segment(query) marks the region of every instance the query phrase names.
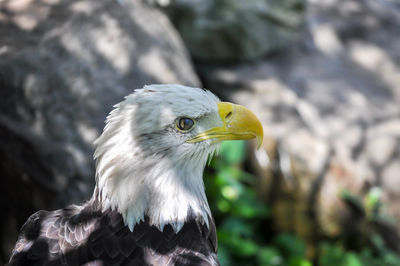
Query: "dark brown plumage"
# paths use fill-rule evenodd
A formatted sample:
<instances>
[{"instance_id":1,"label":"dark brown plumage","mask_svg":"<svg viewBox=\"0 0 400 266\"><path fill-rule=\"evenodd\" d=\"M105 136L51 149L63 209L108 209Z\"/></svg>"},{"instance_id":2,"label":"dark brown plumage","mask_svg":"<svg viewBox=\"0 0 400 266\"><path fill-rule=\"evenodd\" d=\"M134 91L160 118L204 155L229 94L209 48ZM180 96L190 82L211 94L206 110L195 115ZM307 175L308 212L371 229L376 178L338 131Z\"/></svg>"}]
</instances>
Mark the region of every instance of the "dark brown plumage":
<instances>
[{"instance_id":1,"label":"dark brown plumage","mask_svg":"<svg viewBox=\"0 0 400 266\"><path fill-rule=\"evenodd\" d=\"M188 220L180 231L176 234L170 225L166 225L162 233L156 227L148 225L148 219L136 225L132 233L124 224L122 216L118 212L109 210L102 212L97 202L92 200L82 207L74 206L52 212L40 211L32 215L21 229L20 236L10 259L10 265L137 265L217 265L216 251L216 231L212 218L210 218L210 229L205 225L198 222L193 215L188 214Z\"/></svg>"}]
</instances>

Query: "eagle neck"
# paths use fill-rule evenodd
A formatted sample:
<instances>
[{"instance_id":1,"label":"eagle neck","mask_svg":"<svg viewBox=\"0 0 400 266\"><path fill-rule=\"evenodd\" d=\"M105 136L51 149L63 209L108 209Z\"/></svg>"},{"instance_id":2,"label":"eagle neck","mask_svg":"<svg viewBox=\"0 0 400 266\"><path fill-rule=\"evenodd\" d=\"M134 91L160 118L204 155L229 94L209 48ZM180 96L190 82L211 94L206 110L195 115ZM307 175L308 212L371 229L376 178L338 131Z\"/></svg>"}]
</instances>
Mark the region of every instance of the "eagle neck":
<instances>
[{"instance_id":1,"label":"eagle neck","mask_svg":"<svg viewBox=\"0 0 400 266\"><path fill-rule=\"evenodd\" d=\"M103 210L111 209L116 210L123 215L125 224L133 231L136 224L143 222L147 216L150 224L163 231L165 225L170 224L176 232L179 232L189 217L193 217L203 224L204 222L209 227L209 218L211 214L205 192L203 178L204 167L207 157L203 160L181 160L185 163L175 163L166 158L154 158L154 160L139 160L143 162L140 166L130 167L121 165L121 169L130 169L130 171L114 169L114 173L112 177L107 177L107 182L104 182L102 187L97 186L96 188ZM98 180L102 181L102 176Z\"/></svg>"}]
</instances>

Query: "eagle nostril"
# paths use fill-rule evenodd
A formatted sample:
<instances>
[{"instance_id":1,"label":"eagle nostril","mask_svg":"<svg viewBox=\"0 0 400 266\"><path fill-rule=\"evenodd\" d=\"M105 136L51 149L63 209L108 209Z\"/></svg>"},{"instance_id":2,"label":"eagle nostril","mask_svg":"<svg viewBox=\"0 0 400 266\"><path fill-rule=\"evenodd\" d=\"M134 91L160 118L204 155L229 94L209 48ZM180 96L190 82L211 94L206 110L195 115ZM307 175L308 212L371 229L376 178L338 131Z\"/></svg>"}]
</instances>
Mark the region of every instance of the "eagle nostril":
<instances>
[{"instance_id":1,"label":"eagle nostril","mask_svg":"<svg viewBox=\"0 0 400 266\"><path fill-rule=\"evenodd\" d=\"M229 119L231 117L232 113L233 112L230 112L225 116L225 120Z\"/></svg>"}]
</instances>

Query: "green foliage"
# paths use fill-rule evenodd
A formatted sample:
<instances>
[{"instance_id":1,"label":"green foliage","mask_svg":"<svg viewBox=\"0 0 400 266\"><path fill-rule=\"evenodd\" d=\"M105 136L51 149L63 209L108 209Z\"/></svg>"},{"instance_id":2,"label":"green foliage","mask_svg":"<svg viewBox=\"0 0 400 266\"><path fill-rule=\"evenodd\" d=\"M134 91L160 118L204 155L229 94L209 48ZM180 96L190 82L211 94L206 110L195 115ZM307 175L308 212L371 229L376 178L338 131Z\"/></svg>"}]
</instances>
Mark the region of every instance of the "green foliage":
<instances>
[{"instance_id":1,"label":"green foliage","mask_svg":"<svg viewBox=\"0 0 400 266\"><path fill-rule=\"evenodd\" d=\"M218 254L221 265L264 265L279 266L283 265L296 266L311 266L311 264L305 257L305 245L300 239L288 234L283 234L279 235L274 239L268 239L268 235L264 235L267 230L265 227L270 217L270 210L265 204L258 200L252 187L254 184L254 177L243 170L243 163L246 153L245 141L229 141L223 143L218 157L212 160L209 167L206 172L205 183L209 201L215 219L218 227L219 254ZM272 245L267 242L271 241Z\"/></svg>"},{"instance_id":2,"label":"green foliage","mask_svg":"<svg viewBox=\"0 0 400 266\"><path fill-rule=\"evenodd\" d=\"M271 211L264 203L258 200L253 189L255 177L243 170L246 153L246 147L244 141L232 141L223 143L218 156L212 160L205 173L205 184L209 202L217 225L219 250L218 255L221 265L244 266L248 265L277 266L310 266L314 265L325 266L400 266L400 257L388 250L382 238L372 230L367 238L369 248L365 242L360 248L351 251L344 245L345 241L325 242L317 243L317 257L313 259L314 264L306 256L306 243L298 237L285 232L273 232L269 229L271 222ZM375 223L384 219L380 213L381 202L379 190L373 189L365 198L360 200L347 192L342 192L342 198L353 211L368 222Z\"/></svg>"},{"instance_id":3,"label":"green foliage","mask_svg":"<svg viewBox=\"0 0 400 266\"><path fill-rule=\"evenodd\" d=\"M390 266L400 266L400 258L395 254L385 249L383 252L379 253L372 252L372 250L368 248L365 248L358 252L346 250L344 248L340 243L331 243L325 242L321 244L321 255L319 261L319 266L383 266L381 265Z\"/></svg>"}]
</instances>

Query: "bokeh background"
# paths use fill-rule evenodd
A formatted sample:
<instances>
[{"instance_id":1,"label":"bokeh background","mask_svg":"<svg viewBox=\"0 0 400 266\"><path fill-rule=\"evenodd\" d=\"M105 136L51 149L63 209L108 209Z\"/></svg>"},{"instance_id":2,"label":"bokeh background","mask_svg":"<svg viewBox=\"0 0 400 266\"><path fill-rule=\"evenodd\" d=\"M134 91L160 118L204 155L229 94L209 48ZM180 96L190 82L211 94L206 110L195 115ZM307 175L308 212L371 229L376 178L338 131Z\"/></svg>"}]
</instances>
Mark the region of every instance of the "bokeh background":
<instances>
[{"instance_id":1,"label":"bokeh background","mask_svg":"<svg viewBox=\"0 0 400 266\"><path fill-rule=\"evenodd\" d=\"M206 170L205 181L210 204L218 226L219 256L222 265L357 266L400 265L400 3L396 0L91 0L77 1L45 0L0 0L0 264L7 262L21 226L32 213L40 209L54 209L87 200L91 195L94 184L93 142L100 134L107 114L113 106L136 88L153 83L176 83L210 89L222 99L245 105L254 111L262 121L265 133L264 145L258 150L249 142L227 142Z\"/></svg>"}]
</instances>

